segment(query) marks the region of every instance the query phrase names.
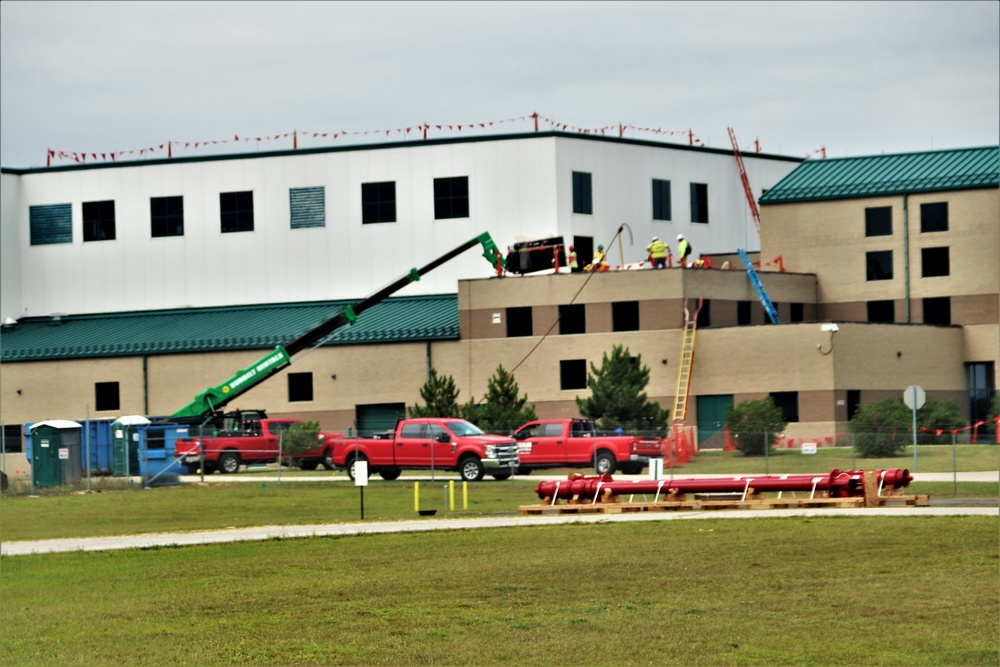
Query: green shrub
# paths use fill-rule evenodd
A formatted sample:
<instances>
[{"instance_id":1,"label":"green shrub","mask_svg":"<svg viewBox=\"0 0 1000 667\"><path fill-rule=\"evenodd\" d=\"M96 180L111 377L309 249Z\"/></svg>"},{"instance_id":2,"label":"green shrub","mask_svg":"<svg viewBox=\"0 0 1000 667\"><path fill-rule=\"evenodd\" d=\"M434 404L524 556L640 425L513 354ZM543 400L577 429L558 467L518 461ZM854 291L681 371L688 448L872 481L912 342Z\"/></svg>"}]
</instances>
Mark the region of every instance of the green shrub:
<instances>
[{"instance_id":1,"label":"green shrub","mask_svg":"<svg viewBox=\"0 0 1000 667\"><path fill-rule=\"evenodd\" d=\"M745 401L737 405L728 407L726 422L734 441L734 446L746 456L759 456L765 454L777 436L784 432L787 423L781 410L776 405L770 396L762 400Z\"/></svg>"}]
</instances>

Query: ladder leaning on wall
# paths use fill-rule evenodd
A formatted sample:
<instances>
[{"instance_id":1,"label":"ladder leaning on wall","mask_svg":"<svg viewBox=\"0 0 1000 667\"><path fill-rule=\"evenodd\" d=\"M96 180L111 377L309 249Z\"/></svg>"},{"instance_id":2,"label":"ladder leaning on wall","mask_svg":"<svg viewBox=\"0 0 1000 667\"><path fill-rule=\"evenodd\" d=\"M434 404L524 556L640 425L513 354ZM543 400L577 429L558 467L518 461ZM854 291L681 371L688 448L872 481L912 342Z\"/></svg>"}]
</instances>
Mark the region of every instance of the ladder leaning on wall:
<instances>
[{"instance_id":1,"label":"ladder leaning on wall","mask_svg":"<svg viewBox=\"0 0 1000 667\"><path fill-rule=\"evenodd\" d=\"M692 367L698 316L703 304L703 299L699 298L697 308L693 316L689 312L687 302L685 298L684 310L685 318L683 336L681 359L678 376L672 420L673 426L683 426L686 416L687 403L690 385L690 379Z\"/></svg>"},{"instance_id":2,"label":"ladder leaning on wall","mask_svg":"<svg viewBox=\"0 0 1000 667\"><path fill-rule=\"evenodd\" d=\"M742 249L737 250L743 262L750 281L756 292L766 312L772 323L776 324L780 323L776 310L757 274L746 252Z\"/></svg>"}]
</instances>

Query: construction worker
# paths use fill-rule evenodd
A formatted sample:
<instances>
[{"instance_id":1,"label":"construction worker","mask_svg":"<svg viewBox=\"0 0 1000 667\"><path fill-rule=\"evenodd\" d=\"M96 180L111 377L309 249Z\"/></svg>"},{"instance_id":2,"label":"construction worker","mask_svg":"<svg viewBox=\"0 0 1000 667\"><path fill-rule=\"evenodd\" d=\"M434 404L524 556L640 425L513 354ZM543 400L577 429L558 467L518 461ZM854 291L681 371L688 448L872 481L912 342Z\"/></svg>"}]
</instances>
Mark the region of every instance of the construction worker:
<instances>
[{"instance_id":1,"label":"construction worker","mask_svg":"<svg viewBox=\"0 0 1000 667\"><path fill-rule=\"evenodd\" d=\"M577 254L575 250L575 246L570 245L569 249L568 260L568 264L570 268L571 272L575 273L580 271L578 263Z\"/></svg>"},{"instance_id":2,"label":"construction worker","mask_svg":"<svg viewBox=\"0 0 1000 667\"><path fill-rule=\"evenodd\" d=\"M668 245L662 241L656 236L653 236L651 242L646 248L650 254L650 258L654 269L661 269L666 267L666 256L669 249Z\"/></svg>"},{"instance_id":3,"label":"construction worker","mask_svg":"<svg viewBox=\"0 0 1000 667\"><path fill-rule=\"evenodd\" d=\"M585 270L599 272L604 271L608 271L609 267L604 260L605 254L603 245L599 244L594 256L592 263L587 266Z\"/></svg>"},{"instance_id":4,"label":"construction worker","mask_svg":"<svg viewBox=\"0 0 1000 667\"><path fill-rule=\"evenodd\" d=\"M681 267L685 268L687 258L691 255L692 249L691 244L684 238L683 234L678 234L677 239L679 243L678 251L679 253Z\"/></svg>"}]
</instances>

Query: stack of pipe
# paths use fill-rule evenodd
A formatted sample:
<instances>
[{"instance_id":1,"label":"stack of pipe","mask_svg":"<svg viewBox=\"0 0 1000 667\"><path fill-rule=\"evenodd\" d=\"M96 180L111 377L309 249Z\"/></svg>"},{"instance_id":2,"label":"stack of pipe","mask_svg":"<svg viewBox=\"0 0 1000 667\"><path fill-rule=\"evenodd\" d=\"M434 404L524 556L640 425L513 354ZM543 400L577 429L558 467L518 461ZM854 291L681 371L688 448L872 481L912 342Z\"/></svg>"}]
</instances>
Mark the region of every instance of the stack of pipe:
<instances>
[{"instance_id":1,"label":"stack of pipe","mask_svg":"<svg viewBox=\"0 0 1000 667\"><path fill-rule=\"evenodd\" d=\"M623 494L655 494L658 500L660 496L693 493L723 493L798 492L824 492L830 497L853 497L865 495L863 470L842 471L835 469L826 474L749 475L729 477L623 481L615 482L609 474L597 476L571 475L569 479L562 481L547 481L539 483L535 491L541 499L598 499ZM875 470L880 489L885 488L899 489L908 487L913 478L908 469Z\"/></svg>"}]
</instances>

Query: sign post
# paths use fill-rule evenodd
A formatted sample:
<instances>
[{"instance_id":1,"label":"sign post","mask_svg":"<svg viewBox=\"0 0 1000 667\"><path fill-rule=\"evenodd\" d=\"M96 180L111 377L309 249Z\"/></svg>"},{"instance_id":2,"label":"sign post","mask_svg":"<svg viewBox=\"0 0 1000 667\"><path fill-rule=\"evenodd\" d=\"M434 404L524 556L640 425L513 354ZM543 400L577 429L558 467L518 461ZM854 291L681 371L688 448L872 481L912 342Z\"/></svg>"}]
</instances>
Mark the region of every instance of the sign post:
<instances>
[{"instance_id":1,"label":"sign post","mask_svg":"<svg viewBox=\"0 0 1000 667\"><path fill-rule=\"evenodd\" d=\"M356 459L354 463L355 471L355 485L359 487L360 493L360 518L364 521L364 488L368 483L368 462L365 460L360 460Z\"/></svg>"},{"instance_id":2,"label":"sign post","mask_svg":"<svg viewBox=\"0 0 1000 667\"><path fill-rule=\"evenodd\" d=\"M913 437L914 459L913 471L917 472L918 461L917 458L917 439L916 416L917 410L923 406L926 400L926 395L921 386L911 385L904 391L903 398L904 404L911 408L912 414L912 427Z\"/></svg>"}]
</instances>

